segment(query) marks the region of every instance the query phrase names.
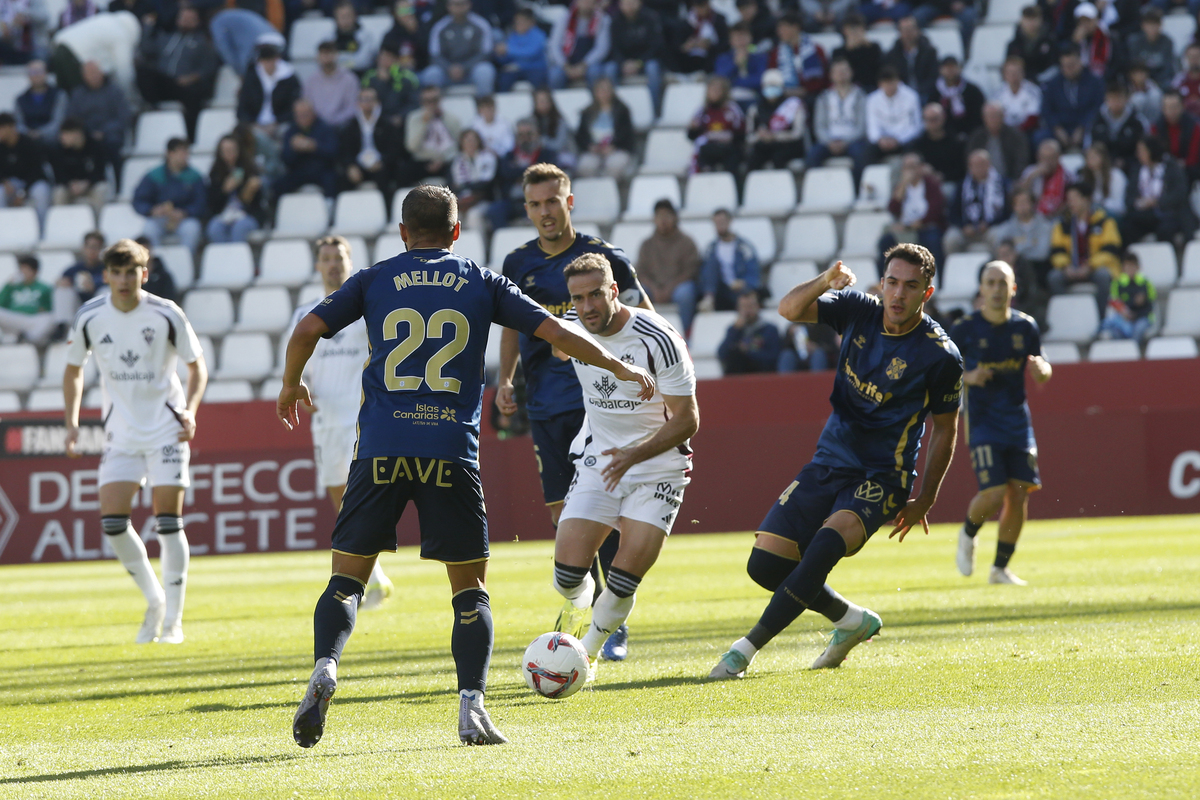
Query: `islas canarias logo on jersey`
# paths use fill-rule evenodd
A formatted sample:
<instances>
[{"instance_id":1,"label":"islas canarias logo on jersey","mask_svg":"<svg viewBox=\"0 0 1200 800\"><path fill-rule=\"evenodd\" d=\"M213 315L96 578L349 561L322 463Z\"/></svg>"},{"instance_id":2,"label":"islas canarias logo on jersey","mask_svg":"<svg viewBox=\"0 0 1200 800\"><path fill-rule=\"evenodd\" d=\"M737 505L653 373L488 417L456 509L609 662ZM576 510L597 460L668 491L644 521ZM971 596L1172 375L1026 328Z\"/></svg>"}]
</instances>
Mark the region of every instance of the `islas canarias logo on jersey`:
<instances>
[{"instance_id":1,"label":"islas canarias logo on jersey","mask_svg":"<svg viewBox=\"0 0 1200 800\"><path fill-rule=\"evenodd\" d=\"M906 362L896 356L890 363L886 370L887 376L893 380L897 380L901 378L907 366Z\"/></svg>"}]
</instances>

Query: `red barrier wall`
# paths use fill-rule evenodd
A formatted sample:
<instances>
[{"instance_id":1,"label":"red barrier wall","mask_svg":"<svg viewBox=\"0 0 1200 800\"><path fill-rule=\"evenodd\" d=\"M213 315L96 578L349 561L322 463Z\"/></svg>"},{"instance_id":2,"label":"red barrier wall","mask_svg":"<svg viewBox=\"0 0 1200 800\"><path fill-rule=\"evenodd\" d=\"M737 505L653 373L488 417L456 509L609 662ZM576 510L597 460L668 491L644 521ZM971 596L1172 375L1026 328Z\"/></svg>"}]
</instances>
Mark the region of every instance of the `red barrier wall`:
<instances>
[{"instance_id":1,"label":"red barrier wall","mask_svg":"<svg viewBox=\"0 0 1200 800\"><path fill-rule=\"evenodd\" d=\"M1060 365L1049 385L1029 387L1045 488L1031 498L1031 517L1052 517L1200 513L1200 360ZM290 434L275 420L271 403L203 405L193 455L193 484L185 511L189 538L196 553L228 553L327 548L335 514L316 490L308 428ZM676 527L676 533L753 530L775 498L810 457L829 411L828 398L833 372L811 374L750 376L700 383L701 428L694 441L695 469ZM0 563L89 559L104 556L95 486L96 454L72 461L61 456L61 417L20 413L0 422ZM552 532L541 498L532 447L527 437L502 440L486 429L480 457L493 541L549 537ZM962 441L931 518L936 522L959 521L976 487ZM144 502L134 509L133 523L153 540L151 512ZM417 542L416 515L411 509L400 530L402 544Z\"/></svg>"}]
</instances>

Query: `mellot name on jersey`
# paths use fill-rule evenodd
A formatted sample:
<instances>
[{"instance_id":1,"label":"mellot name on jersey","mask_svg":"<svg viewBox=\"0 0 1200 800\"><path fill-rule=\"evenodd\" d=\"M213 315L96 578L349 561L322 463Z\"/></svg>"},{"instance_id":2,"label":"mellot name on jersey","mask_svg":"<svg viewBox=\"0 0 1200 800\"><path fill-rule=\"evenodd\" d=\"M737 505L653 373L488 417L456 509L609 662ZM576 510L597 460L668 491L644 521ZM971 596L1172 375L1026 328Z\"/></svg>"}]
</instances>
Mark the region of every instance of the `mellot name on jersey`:
<instances>
[{"instance_id":1,"label":"mellot name on jersey","mask_svg":"<svg viewBox=\"0 0 1200 800\"><path fill-rule=\"evenodd\" d=\"M447 272L443 275L440 270L433 270L431 278L428 270L415 270L407 273L402 273L393 277L396 289L400 291L411 286L441 286L454 289L457 293L468 282L467 278L461 276L455 272Z\"/></svg>"}]
</instances>

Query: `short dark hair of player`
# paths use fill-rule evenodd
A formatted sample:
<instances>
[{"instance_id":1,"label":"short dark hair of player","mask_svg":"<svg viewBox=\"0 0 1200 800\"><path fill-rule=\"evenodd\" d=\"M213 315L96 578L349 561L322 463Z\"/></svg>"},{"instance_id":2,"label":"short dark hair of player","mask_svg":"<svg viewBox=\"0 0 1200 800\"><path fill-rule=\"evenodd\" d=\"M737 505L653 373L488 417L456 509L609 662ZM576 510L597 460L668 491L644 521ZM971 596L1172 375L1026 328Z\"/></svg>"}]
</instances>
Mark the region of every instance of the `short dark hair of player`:
<instances>
[{"instance_id":1,"label":"short dark hair of player","mask_svg":"<svg viewBox=\"0 0 1200 800\"><path fill-rule=\"evenodd\" d=\"M427 236L449 241L458 222L458 208L456 196L447 187L434 185L420 185L409 191L402 204L402 219L411 239Z\"/></svg>"},{"instance_id":2,"label":"short dark hair of player","mask_svg":"<svg viewBox=\"0 0 1200 800\"><path fill-rule=\"evenodd\" d=\"M126 238L118 240L103 253L103 262L105 269L113 269L131 266L147 269L150 256L149 250L131 239Z\"/></svg>"},{"instance_id":3,"label":"short dark hair of player","mask_svg":"<svg viewBox=\"0 0 1200 800\"><path fill-rule=\"evenodd\" d=\"M900 243L887 250L884 254L884 264L890 263L893 258L897 258L919 268L926 281L928 286L932 286L936 275L936 261L930 250L920 245L912 243Z\"/></svg>"},{"instance_id":4,"label":"short dark hair of player","mask_svg":"<svg viewBox=\"0 0 1200 800\"><path fill-rule=\"evenodd\" d=\"M546 163L535 163L526 168L522 177L522 188L551 181L558 181L560 192L565 189L566 193L570 195L571 187L571 179L563 170L554 164Z\"/></svg>"},{"instance_id":5,"label":"short dark hair of player","mask_svg":"<svg viewBox=\"0 0 1200 800\"><path fill-rule=\"evenodd\" d=\"M329 246L336 247L343 251L348 260L350 257L351 249L349 241L345 237L338 235L328 235L318 238L315 242L315 249L318 254L322 247Z\"/></svg>"},{"instance_id":6,"label":"short dark hair of player","mask_svg":"<svg viewBox=\"0 0 1200 800\"><path fill-rule=\"evenodd\" d=\"M189 147L188 140L178 137L173 137L168 140L166 149L168 153L175 152L180 149L184 149Z\"/></svg>"},{"instance_id":7,"label":"short dark hair of player","mask_svg":"<svg viewBox=\"0 0 1200 800\"><path fill-rule=\"evenodd\" d=\"M25 254L18 257L17 260L18 266L24 266L36 273L40 270L40 263L37 257L29 254Z\"/></svg>"},{"instance_id":8,"label":"short dark hair of player","mask_svg":"<svg viewBox=\"0 0 1200 800\"><path fill-rule=\"evenodd\" d=\"M564 279L568 280L573 276L595 273L601 274L605 287L615 282L609 260L599 253L587 253L570 262L563 270Z\"/></svg>"}]
</instances>

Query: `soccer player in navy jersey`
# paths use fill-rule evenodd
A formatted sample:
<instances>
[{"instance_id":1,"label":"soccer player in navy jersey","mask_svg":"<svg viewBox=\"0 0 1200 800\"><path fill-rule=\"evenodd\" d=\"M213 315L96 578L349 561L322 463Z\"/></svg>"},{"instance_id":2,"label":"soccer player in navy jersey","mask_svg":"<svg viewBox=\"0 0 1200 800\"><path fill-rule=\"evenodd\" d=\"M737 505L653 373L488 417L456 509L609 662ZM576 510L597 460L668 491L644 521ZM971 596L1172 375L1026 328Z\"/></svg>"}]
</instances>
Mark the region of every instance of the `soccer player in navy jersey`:
<instances>
[{"instance_id":1,"label":"soccer player in navy jersey","mask_svg":"<svg viewBox=\"0 0 1200 800\"><path fill-rule=\"evenodd\" d=\"M982 308L960 319L949 333L963 356L965 393L963 416L970 456L980 490L970 503L958 540L957 567L965 577L974 571L975 538L984 523L1000 511L996 556L989 575L989 583L1023 585L1027 584L1008 568L1027 514L1029 493L1041 487L1037 449L1025 388L1026 367L1039 384L1051 379L1052 367L1041 355L1040 331L1034 319L1010 307L1017 288L1013 269L1001 260L986 264L979 283Z\"/></svg>"},{"instance_id":2,"label":"soccer player in navy jersey","mask_svg":"<svg viewBox=\"0 0 1200 800\"><path fill-rule=\"evenodd\" d=\"M502 273L551 314L561 318L572 306L563 270L568 264L588 253L598 253L608 261L623 304L654 311L647 294L638 282L633 266L623 251L603 240L576 232L570 219L574 200L569 176L554 164L533 164L522 174L526 213L537 229L538 237L515 249L504 261ZM584 424L585 414L580 386L572 365L554 358L549 343L508 328L502 333L500 374L496 405L503 414L510 415L518 410L513 395L513 380L519 356L526 380L528 413L544 498L556 528L575 469L569 455L571 442ZM606 642L601 655L608 660L622 660L627 652L627 629L623 624ZM598 554L599 572L608 573L619 544L619 533L613 532L603 544ZM567 602L557 628L568 632L587 624ZM597 573L597 598L603 580Z\"/></svg>"},{"instance_id":3,"label":"soccer player in navy jersey","mask_svg":"<svg viewBox=\"0 0 1200 800\"><path fill-rule=\"evenodd\" d=\"M894 519L893 535L902 539L915 524L924 526L954 452L962 382L962 361L955 344L922 309L934 291L935 261L929 249L913 244L899 244L886 252L882 299L847 289L855 283L855 275L839 261L819 277L793 288L779 303L779 312L794 323L827 323L843 336L831 400L833 411L818 441L816 454L774 504L760 525L747 568L752 580L775 593L757 624L722 656L709 678L741 678L758 651L809 608L827 617L836 627L829 645L813 664L813 669L837 667L855 645L875 635L883 625L877 613L846 601L825 582L832 569L843 558L857 553L881 524ZM926 416L932 414L933 431L920 492L910 499L917 473L916 464Z\"/></svg>"},{"instance_id":4,"label":"soccer player in navy jersey","mask_svg":"<svg viewBox=\"0 0 1200 800\"><path fill-rule=\"evenodd\" d=\"M315 667L293 722L293 737L303 748L315 745L322 736L329 702L336 689L336 667L355 622L357 607L379 552L397 550L396 526L409 499L416 505L421 525L421 557L446 563L455 615L451 645L459 682L459 739L466 744L497 744L507 741L491 721L482 703L494 635L485 578L488 558L488 530L478 466L478 443L487 338L492 322L544 339L575 358L608 369L617 379L639 382L643 400L653 396L654 381L645 371L615 359L571 326L559 321L520 292L511 282L451 252L460 230L455 196L443 187L421 185L404 198L400 230L407 251L354 275L299 322L289 341L277 415L290 430L297 426L297 402L312 403L300 376L319 339L331 337L360 318L365 319L371 354L362 372L362 402L358 417L358 439L343 501L332 536L332 576L314 611Z\"/></svg>"}]
</instances>

